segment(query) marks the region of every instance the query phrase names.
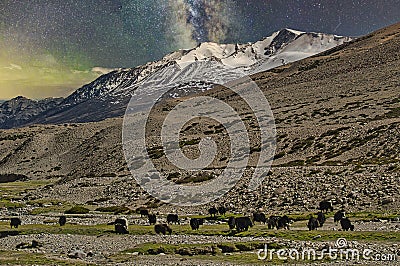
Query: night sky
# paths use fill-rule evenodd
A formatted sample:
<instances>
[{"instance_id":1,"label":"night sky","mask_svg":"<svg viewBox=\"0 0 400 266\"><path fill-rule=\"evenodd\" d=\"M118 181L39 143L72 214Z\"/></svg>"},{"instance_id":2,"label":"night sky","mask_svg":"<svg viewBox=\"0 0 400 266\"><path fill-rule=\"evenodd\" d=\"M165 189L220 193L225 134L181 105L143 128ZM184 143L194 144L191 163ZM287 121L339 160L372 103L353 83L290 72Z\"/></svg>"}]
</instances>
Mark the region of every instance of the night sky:
<instances>
[{"instance_id":1,"label":"night sky","mask_svg":"<svg viewBox=\"0 0 400 266\"><path fill-rule=\"evenodd\" d=\"M65 95L84 83L93 79L100 74L90 70L94 67L112 68L121 67L131 67L162 58L166 53L183 48L192 48L200 42L211 41L222 43L241 43L258 40L280 29L287 27L304 31L311 31L353 36L359 36L399 21L400 7L400 0L377 1L373 0L356 1L340 0L300 1L258 0L225 0L219 1L201 0L7 0L0 0L0 98L8 98L21 94L31 97L39 98L48 96Z\"/></svg>"}]
</instances>

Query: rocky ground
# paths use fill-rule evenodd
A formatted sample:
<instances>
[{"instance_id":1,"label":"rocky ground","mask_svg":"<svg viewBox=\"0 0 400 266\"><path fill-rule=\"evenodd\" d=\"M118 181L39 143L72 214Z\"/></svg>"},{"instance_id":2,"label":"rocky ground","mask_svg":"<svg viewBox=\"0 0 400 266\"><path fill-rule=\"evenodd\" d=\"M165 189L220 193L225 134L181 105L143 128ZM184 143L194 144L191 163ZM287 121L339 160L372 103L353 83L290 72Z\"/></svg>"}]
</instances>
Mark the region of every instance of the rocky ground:
<instances>
[{"instance_id":1,"label":"rocky ground","mask_svg":"<svg viewBox=\"0 0 400 266\"><path fill-rule=\"evenodd\" d=\"M219 262L212 258L208 261L204 258L200 260L190 256L168 255L161 253L156 256L146 256L137 252L128 253L128 258L124 261L118 263L118 259L115 254L144 243L170 244L174 245L191 244L203 244L216 245L220 243L228 243L252 241L258 241L264 243L278 243L301 251L305 249L314 249L320 252L322 249L330 247L335 248L335 241L292 241L274 238L234 237L208 236L186 236L182 235L162 236L145 235L143 236L111 236L107 235L101 236L67 235L37 234L39 235L25 235L3 238L0 244L0 249L4 251L17 251L16 246L21 243L30 243L34 240L39 242L42 246L41 247L21 250L25 252L41 254L46 256L55 257L72 263L76 258L81 262L93 263L105 265L139 265L151 263L159 265L190 265L233 265L232 262ZM386 263L398 263L399 250L398 243L367 243L364 241L348 241L348 248L357 249L361 251L368 249L373 250L373 254L395 254L398 260L390 261ZM246 252L253 253L256 259L258 250ZM222 255L228 257L232 255L229 252ZM362 258L363 264L369 261ZM241 262L240 265L246 265Z\"/></svg>"}]
</instances>

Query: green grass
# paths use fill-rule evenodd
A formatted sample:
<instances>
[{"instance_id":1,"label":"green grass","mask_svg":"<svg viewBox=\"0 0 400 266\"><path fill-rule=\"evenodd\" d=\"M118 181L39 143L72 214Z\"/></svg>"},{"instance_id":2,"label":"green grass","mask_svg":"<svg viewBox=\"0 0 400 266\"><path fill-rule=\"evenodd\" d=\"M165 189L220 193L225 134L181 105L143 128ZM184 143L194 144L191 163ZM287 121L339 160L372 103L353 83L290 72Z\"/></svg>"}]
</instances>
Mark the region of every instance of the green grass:
<instances>
[{"instance_id":1,"label":"green grass","mask_svg":"<svg viewBox=\"0 0 400 266\"><path fill-rule=\"evenodd\" d=\"M366 221L370 221L375 219L386 220L394 219L400 216L400 212L388 212L384 213L374 212L356 212L358 213L353 213L348 217L353 217L358 220Z\"/></svg>"},{"instance_id":2,"label":"green grass","mask_svg":"<svg viewBox=\"0 0 400 266\"><path fill-rule=\"evenodd\" d=\"M12 202L11 200L5 199L1 199L0 202L0 208L18 208L25 207L25 204L24 203Z\"/></svg>"},{"instance_id":3,"label":"green grass","mask_svg":"<svg viewBox=\"0 0 400 266\"><path fill-rule=\"evenodd\" d=\"M79 266L88 265L94 265L92 264L85 263L77 260L71 260L69 261L65 260L57 259L53 257L50 258L43 254L30 253L19 251L0 251L0 264L3 265L63 265L67 266L68 265L74 266L75 265Z\"/></svg>"},{"instance_id":4,"label":"green grass","mask_svg":"<svg viewBox=\"0 0 400 266\"><path fill-rule=\"evenodd\" d=\"M19 234L24 235L38 234L42 233L55 234L63 234L86 235L92 235L113 234L113 226L103 225L105 224L99 225L90 226L82 225L78 225L68 224L63 227L57 225L41 224L23 224L17 229L10 230L19 232ZM1 222L0 225L0 231L10 231L9 223Z\"/></svg>"},{"instance_id":5,"label":"green grass","mask_svg":"<svg viewBox=\"0 0 400 266\"><path fill-rule=\"evenodd\" d=\"M64 213L64 212L72 207L73 206L67 203L62 204L64 205L53 205L45 207L39 207L35 208L32 210L30 212L31 215L35 215L49 213Z\"/></svg>"},{"instance_id":6,"label":"green grass","mask_svg":"<svg viewBox=\"0 0 400 266\"><path fill-rule=\"evenodd\" d=\"M182 226L176 225L172 225L173 234L184 235L205 235L212 236L217 235L243 237L273 237L292 240L312 240L315 236L320 235L319 241L328 240L335 240L339 238L344 237L349 240L368 241L400 241L400 232L396 232L356 231L352 232L336 231L326 231L320 230L316 231L296 230L270 230L264 225L257 225L246 232L237 233L230 231L227 225L208 225L202 226L200 230L196 231L191 230L189 225ZM22 225L18 230L14 230L24 235L45 233L54 234L98 235L113 234L114 228L105 224L92 226L68 224L62 228L56 225L35 224L37 225ZM135 235L154 235L153 226L135 225L129 227L130 234ZM10 231L9 224L3 221L0 225L0 231Z\"/></svg>"},{"instance_id":7,"label":"green grass","mask_svg":"<svg viewBox=\"0 0 400 266\"><path fill-rule=\"evenodd\" d=\"M21 194L26 192L31 191L49 184L55 180L32 180L30 181L21 181L5 183L0 183L0 208L6 207L7 208L19 208L27 206L25 203L12 202L17 199L21 199Z\"/></svg>"},{"instance_id":8,"label":"green grass","mask_svg":"<svg viewBox=\"0 0 400 266\"><path fill-rule=\"evenodd\" d=\"M48 179L49 180L38 180L24 181L20 181L8 183L1 183L0 186L0 191L1 195L7 194L18 195L23 192L37 189L38 188L49 184L55 181L56 180L52 180Z\"/></svg>"}]
</instances>

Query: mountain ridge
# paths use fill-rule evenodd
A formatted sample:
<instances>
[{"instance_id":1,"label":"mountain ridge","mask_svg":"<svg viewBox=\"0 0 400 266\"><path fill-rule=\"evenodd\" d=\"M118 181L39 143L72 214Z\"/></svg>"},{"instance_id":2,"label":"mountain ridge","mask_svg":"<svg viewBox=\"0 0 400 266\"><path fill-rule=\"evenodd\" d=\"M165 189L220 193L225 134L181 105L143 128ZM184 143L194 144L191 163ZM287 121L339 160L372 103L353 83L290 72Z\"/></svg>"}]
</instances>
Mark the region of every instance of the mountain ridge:
<instances>
[{"instance_id":1,"label":"mountain ridge","mask_svg":"<svg viewBox=\"0 0 400 266\"><path fill-rule=\"evenodd\" d=\"M283 29L254 43L240 44L220 44L208 42L199 44L195 49L179 50L166 55L161 60L152 62L133 68L115 70L101 76L92 82L78 89L66 98L52 102L47 107L43 106L43 102L35 108L20 110L13 112L6 111L10 104L23 98L13 99L0 105L0 128L9 128L35 124L82 122L92 122L123 115L126 107L135 89L150 75L163 68L177 63L181 68L195 61L217 61L230 68L237 68L249 75L299 60L325 51L352 40L351 38L331 34L315 33L309 33L288 29Z\"/></svg>"}]
</instances>

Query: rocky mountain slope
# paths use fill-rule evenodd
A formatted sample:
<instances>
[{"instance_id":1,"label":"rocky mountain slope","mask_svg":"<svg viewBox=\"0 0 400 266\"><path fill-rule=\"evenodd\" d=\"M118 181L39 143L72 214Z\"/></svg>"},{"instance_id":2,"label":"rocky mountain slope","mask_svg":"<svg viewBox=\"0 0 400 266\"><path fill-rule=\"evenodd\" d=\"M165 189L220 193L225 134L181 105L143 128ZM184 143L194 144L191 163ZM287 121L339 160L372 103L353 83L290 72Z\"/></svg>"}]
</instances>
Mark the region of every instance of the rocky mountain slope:
<instances>
[{"instance_id":1,"label":"rocky mountain slope","mask_svg":"<svg viewBox=\"0 0 400 266\"><path fill-rule=\"evenodd\" d=\"M37 101L29 99L20 96L11 100L1 103L0 110L0 123L3 128L12 128L23 124L28 123L42 113L57 106L62 102L62 98L49 98Z\"/></svg>"},{"instance_id":2,"label":"rocky mountain slope","mask_svg":"<svg viewBox=\"0 0 400 266\"><path fill-rule=\"evenodd\" d=\"M310 58L259 73L252 76L264 93L270 103L276 120L278 147L272 169L259 191L249 191L238 185L218 202L241 211L261 207L269 211L281 212L314 211L317 202L325 198L333 198L338 205L354 211L398 210L400 199L398 194L400 181L400 100L399 96L400 56L400 24L396 24ZM59 199L79 203L105 198L104 205L159 206L159 203L138 187L127 169L123 154L121 140L122 119L116 118L93 123L54 125L40 125L0 131L0 173L24 174L32 179L57 179L57 182L35 191L26 191L22 196L25 200L35 198ZM226 99L233 105L239 102L235 95L218 89L205 92L205 95ZM164 170L179 181L191 181L173 167L163 165ZM187 139L196 139L207 130L200 125L198 130L185 132ZM160 104L160 118L170 105L180 99L172 99ZM214 129L210 137L218 137L221 132ZM189 145L184 148L189 150L196 149L197 145ZM171 208L166 205L158 208Z\"/></svg>"},{"instance_id":3,"label":"rocky mountain slope","mask_svg":"<svg viewBox=\"0 0 400 266\"><path fill-rule=\"evenodd\" d=\"M352 38L320 33L308 33L296 31L289 29L285 29L274 33L268 37L255 43L241 44L228 44L202 43L198 47L188 50L182 50L169 54L159 61L149 63L132 69L122 69L106 74L89 84L84 86L62 101L58 99L51 100L47 105L42 101L36 105L31 100L28 108L18 108L19 105L23 106L28 104L29 100L19 97L0 105L0 128L9 128L38 123L47 123L88 122L99 121L112 117L122 116L134 91L148 76L157 71L173 64L177 64L182 67L194 61L218 61L228 67L238 68L250 74L262 71L308 57L350 41Z\"/></svg>"}]
</instances>

